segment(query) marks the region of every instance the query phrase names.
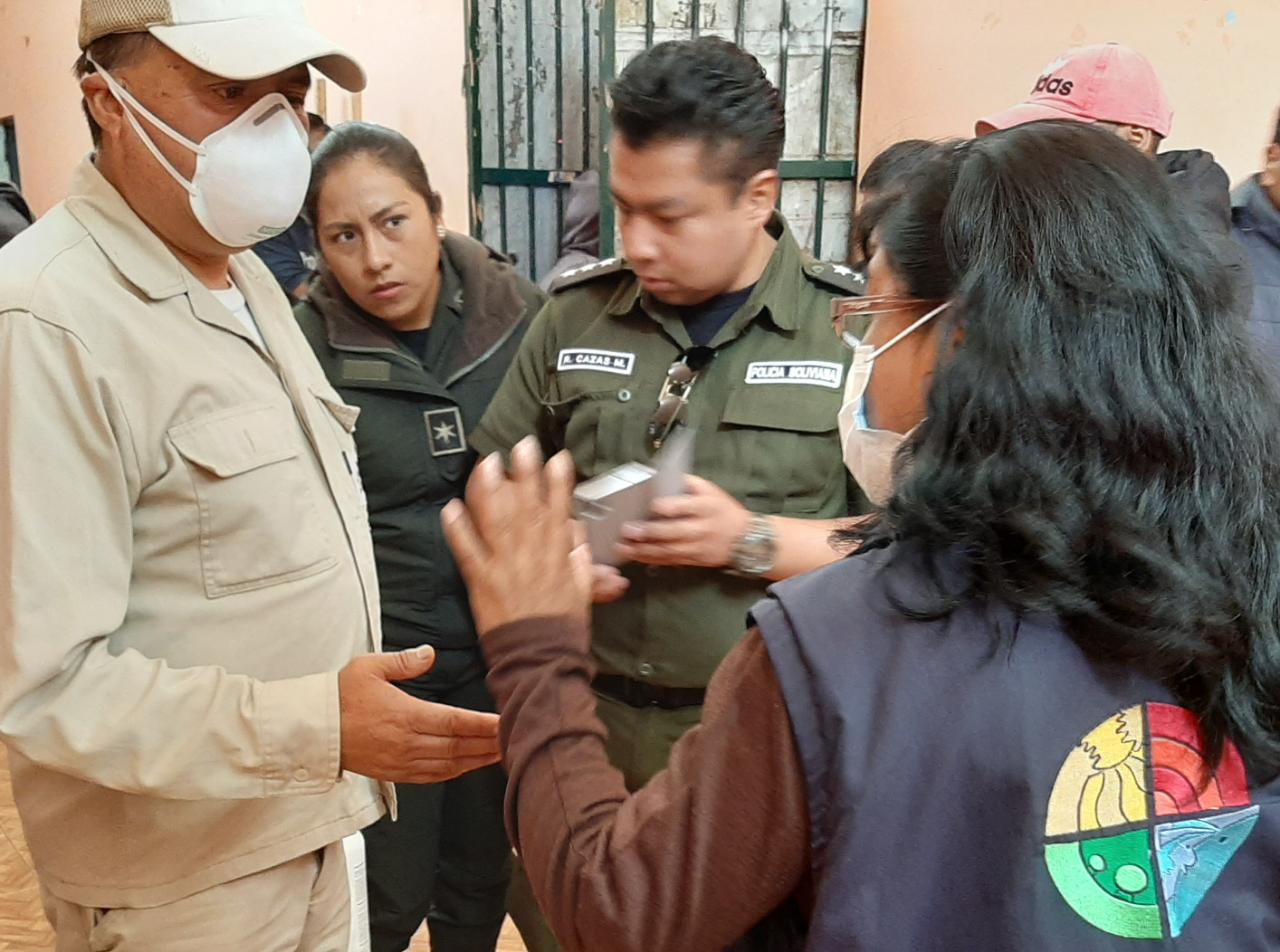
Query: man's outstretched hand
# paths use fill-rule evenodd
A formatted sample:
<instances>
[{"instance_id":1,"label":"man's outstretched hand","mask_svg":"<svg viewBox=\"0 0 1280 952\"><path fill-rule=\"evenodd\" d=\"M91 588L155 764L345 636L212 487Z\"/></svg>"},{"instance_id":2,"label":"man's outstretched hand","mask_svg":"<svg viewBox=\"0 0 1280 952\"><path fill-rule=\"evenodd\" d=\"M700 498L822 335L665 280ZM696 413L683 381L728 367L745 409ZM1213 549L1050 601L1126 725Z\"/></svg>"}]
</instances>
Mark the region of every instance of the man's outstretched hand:
<instances>
[{"instance_id":1,"label":"man's outstretched hand","mask_svg":"<svg viewBox=\"0 0 1280 952\"><path fill-rule=\"evenodd\" d=\"M422 784L442 782L499 761L498 715L466 710L416 699L394 686L392 682L409 680L428 672L436 660L433 649L426 646L399 652L363 655L352 660L339 674L342 769L385 781Z\"/></svg>"}]
</instances>

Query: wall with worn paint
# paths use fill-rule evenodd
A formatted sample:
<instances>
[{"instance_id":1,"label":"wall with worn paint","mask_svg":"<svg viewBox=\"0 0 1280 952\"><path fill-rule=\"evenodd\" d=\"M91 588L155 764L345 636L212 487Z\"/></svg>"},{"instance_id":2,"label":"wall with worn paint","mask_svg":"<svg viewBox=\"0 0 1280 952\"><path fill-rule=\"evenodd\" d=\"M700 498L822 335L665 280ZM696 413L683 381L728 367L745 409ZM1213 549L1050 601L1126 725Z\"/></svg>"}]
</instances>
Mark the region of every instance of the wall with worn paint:
<instances>
[{"instance_id":1,"label":"wall with worn paint","mask_svg":"<svg viewBox=\"0 0 1280 952\"><path fill-rule=\"evenodd\" d=\"M464 0L306 0L313 23L351 50L365 66L371 83L358 104L364 118L400 129L422 150L435 187L443 193L449 226L464 231L468 228L467 118L464 90L466 36ZM70 69L75 56L79 0L0 0L0 117L15 116L24 191L36 212L43 212L63 196L74 168L91 147ZM332 123L353 117L358 105L348 94L328 84L326 113Z\"/></svg>"},{"instance_id":2,"label":"wall with worn paint","mask_svg":"<svg viewBox=\"0 0 1280 952\"><path fill-rule=\"evenodd\" d=\"M863 166L887 145L907 137L971 136L975 119L1024 99L1044 65L1070 46L1115 40L1140 49L1152 60L1168 88L1177 113L1167 148L1205 148L1215 153L1235 182L1258 168L1280 104L1280 1L1268 0L1079 0L1067 4L1041 0L869 0L860 148Z\"/></svg>"},{"instance_id":3,"label":"wall with worn paint","mask_svg":"<svg viewBox=\"0 0 1280 952\"><path fill-rule=\"evenodd\" d=\"M75 166L91 147L71 69L78 52L76 42L79 5L75 0L0 0L0 117L14 117L23 190L35 213L40 214L62 197Z\"/></svg>"},{"instance_id":4,"label":"wall with worn paint","mask_svg":"<svg viewBox=\"0 0 1280 952\"><path fill-rule=\"evenodd\" d=\"M860 145L864 164L884 146L904 137L968 135L975 117L1021 99L1042 66L1069 45L1115 39L1144 49L1164 75L1178 111L1169 147L1205 147L1215 152L1236 180L1256 168L1280 102L1276 69L1280 22L1280 3L1270 0L1078 0L1070 5L1036 0L869 0ZM463 87L466 37L464 0L307 0L314 20L360 55L373 80L361 103L364 117L401 128L420 146L444 198L451 227L467 228L467 117ZM74 55L78 0L0 0L0 117L15 115L25 192L40 212L62 197L73 168L90 147L69 69ZM355 106L346 94L330 88L327 112L336 121L351 116Z\"/></svg>"}]
</instances>

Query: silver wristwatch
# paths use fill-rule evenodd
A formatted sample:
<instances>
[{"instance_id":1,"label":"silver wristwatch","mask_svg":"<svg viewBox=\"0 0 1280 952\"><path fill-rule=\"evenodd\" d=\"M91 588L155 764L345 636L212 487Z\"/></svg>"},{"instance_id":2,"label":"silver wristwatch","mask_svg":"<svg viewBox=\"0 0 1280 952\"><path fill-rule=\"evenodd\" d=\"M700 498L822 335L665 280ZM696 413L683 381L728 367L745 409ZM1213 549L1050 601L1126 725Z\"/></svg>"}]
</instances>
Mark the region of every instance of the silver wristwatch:
<instances>
[{"instance_id":1,"label":"silver wristwatch","mask_svg":"<svg viewBox=\"0 0 1280 952\"><path fill-rule=\"evenodd\" d=\"M760 577L774 568L776 557L776 534L769 518L761 515L753 515L747 531L735 544L731 554L730 571L735 574L747 577Z\"/></svg>"}]
</instances>

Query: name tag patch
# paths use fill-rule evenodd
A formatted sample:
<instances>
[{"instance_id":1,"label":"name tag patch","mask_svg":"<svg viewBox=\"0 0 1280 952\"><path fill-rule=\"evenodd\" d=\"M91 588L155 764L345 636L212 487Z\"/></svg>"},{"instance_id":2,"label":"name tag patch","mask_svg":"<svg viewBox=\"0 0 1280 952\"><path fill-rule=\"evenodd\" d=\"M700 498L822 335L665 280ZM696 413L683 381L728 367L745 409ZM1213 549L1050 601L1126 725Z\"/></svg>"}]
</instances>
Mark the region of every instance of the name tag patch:
<instances>
[{"instance_id":1,"label":"name tag patch","mask_svg":"<svg viewBox=\"0 0 1280 952\"><path fill-rule=\"evenodd\" d=\"M346 381L379 382L388 382L391 378L391 368L388 362L380 360L356 359L344 359L341 365L342 379Z\"/></svg>"},{"instance_id":2,"label":"name tag patch","mask_svg":"<svg viewBox=\"0 0 1280 952\"><path fill-rule=\"evenodd\" d=\"M576 370L591 370L627 376L633 375L635 354L581 348L560 350L556 370L562 372Z\"/></svg>"},{"instance_id":3,"label":"name tag patch","mask_svg":"<svg viewBox=\"0 0 1280 952\"><path fill-rule=\"evenodd\" d=\"M838 363L819 361L763 361L749 363L744 381L748 384L797 384L818 386L830 389L839 389L842 383L844 367Z\"/></svg>"}]
</instances>

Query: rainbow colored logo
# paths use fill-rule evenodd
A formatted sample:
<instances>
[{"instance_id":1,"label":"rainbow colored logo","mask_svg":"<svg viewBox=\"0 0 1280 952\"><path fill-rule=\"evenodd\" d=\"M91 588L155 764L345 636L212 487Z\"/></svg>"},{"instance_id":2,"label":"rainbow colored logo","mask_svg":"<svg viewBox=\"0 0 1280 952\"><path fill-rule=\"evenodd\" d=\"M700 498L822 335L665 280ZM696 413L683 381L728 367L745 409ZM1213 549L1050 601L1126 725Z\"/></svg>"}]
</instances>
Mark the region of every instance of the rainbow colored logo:
<instances>
[{"instance_id":1,"label":"rainbow colored logo","mask_svg":"<svg viewBox=\"0 0 1280 952\"><path fill-rule=\"evenodd\" d=\"M1124 710L1095 728L1071 751L1059 772L1050 798L1046 823L1045 862L1061 896L1081 918L1109 934L1132 939L1176 938L1257 822L1259 807L1251 805L1243 763L1235 746L1228 744L1217 770L1210 770L1201 751L1197 718L1188 710L1167 704L1149 703Z\"/></svg>"}]
</instances>

